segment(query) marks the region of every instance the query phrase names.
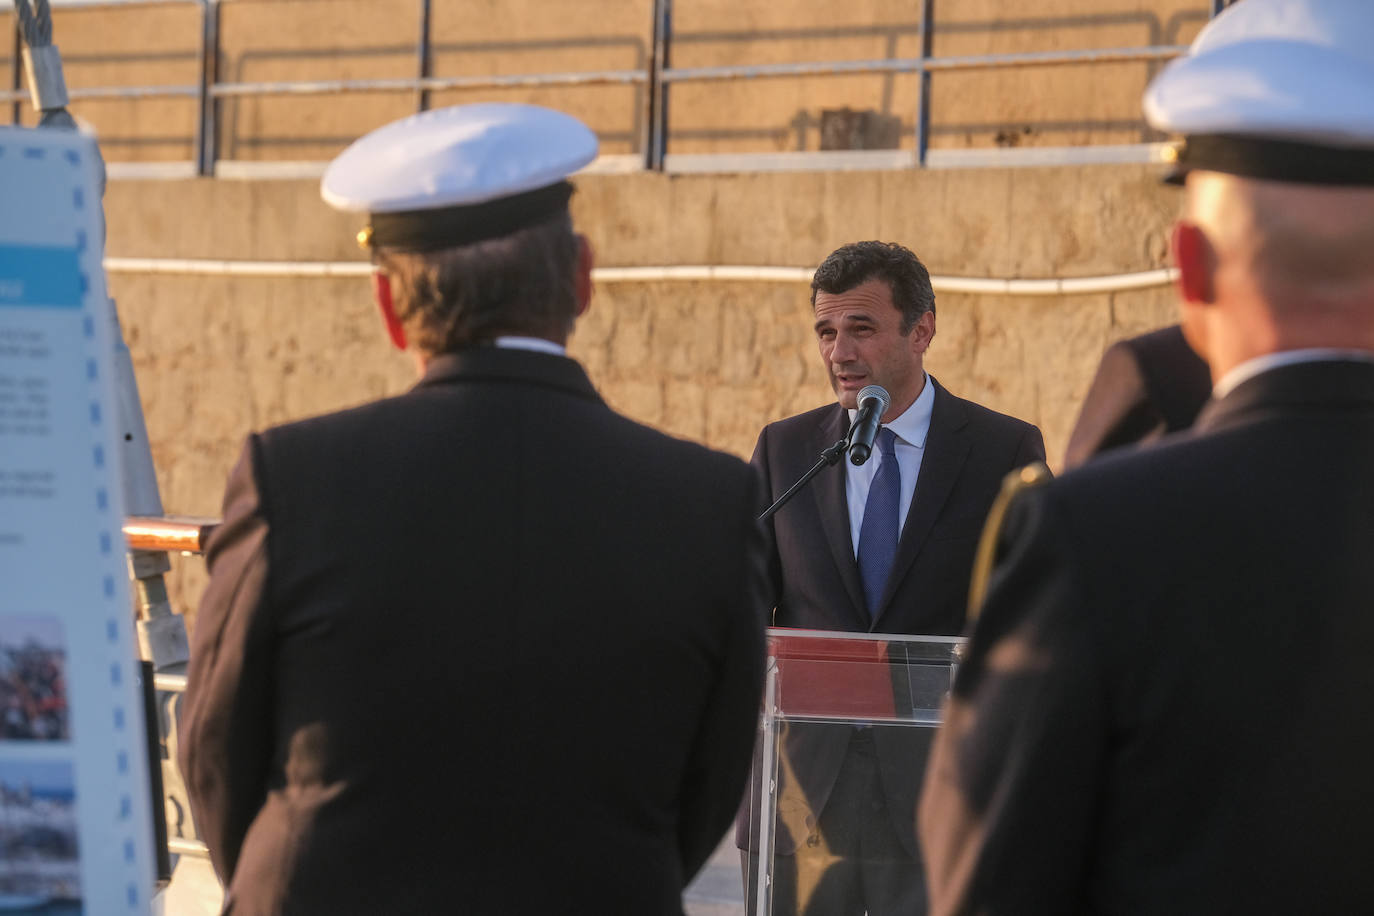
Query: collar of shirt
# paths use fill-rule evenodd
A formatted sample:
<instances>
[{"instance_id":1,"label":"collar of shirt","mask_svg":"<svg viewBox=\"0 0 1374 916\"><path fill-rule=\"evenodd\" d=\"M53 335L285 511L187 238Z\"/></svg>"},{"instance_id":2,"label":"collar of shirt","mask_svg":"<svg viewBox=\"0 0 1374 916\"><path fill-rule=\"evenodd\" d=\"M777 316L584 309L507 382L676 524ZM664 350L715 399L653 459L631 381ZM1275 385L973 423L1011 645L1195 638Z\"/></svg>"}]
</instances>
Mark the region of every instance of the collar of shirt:
<instances>
[{"instance_id":1,"label":"collar of shirt","mask_svg":"<svg viewBox=\"0 0 1374 916\"><path fill-rule=\"evenodd\" d=\"M926 373L921 393L913 404L886 426L896 434L895 450L900 473L899 529L904 527L913 498L928 436L934 401L934 384ZM846 481L846 497L852 545L856 556L860 529L870 487L879 466L881 452L875 447L874 455L864 465L856 466L845 459ZM850 410L850 423L854 422L858 410Z\"/></svg>"},{"instance_id":2,"label":"collar of shirt","mask_svg":"<svg viewBox=\"0 0 1374 916\"><path fill-rule=\"evenodd\" d=\"M547 353L562 356L566 356L566 347L552 341L536 337L513 335L504 335L494 338L493 345L499 348L516 349Z\"/></svg>"},{"instance_id":3,"label":"collar of shirt","mask_svg":"<svg viewBox=\"0 0 1374 916\"><path fill-rule=\"evenodd\" d=\"M899 443L904 442L919 449L923 449L928 434L934 399L933 388L928 374L925 374L921 392L913 403L901 414L885 425L895 433ZM848 409L851 427L855 421L858 413L857 409Z\"/></svg>"},{"instance_id":4,"label":"collar of shirt","mask_svg":"<svg viewBox=\"0 0 1374 916\"><path fill-rule=\"evenodd\" d=\"M1224 397L1242 383L1265 372L1285 366L1308 362L1329 361L1355 361L1374 362L1374 352L1363 350L1335 348L1306 348L1267 354L1247 360L1230 370L1214 385L1213 397L1217 399Z\"/></svg>"}]
</instances>

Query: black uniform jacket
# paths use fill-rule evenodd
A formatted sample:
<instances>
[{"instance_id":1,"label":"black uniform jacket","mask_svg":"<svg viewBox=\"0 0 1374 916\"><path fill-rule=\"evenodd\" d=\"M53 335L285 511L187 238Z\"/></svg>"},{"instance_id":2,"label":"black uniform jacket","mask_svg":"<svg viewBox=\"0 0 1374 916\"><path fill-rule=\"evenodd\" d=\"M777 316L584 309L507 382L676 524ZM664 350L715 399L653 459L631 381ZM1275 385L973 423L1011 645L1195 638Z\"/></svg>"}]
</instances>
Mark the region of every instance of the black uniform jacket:
<instances>
[{"instance_id":1,"label":"black uniform jacket","mask_svg":"<svg viewBox=\"0 0 1374 916\"><path fill-rule=\"evenodd\" d=\"M960 635L964 627L972 562L983 523L1006 473L1044 457L1043 437L1036 427L951 395L931 377L935 400L917 484L876 621L867 610L851 537L843 467L827 468L773 517L767 528L775 627L922 635ZM752 461L764 477L769 502L779 496L816 462L822 450L847 434L848 413L836 403L768 425L761 433ZM789 726L781 753L810 810L796 823L784 814L776 834L776 850L787 854L806 839L834 784L848 746L848 732L833 726ZM887 805L899 837L914 855L914 812L925 745L918 729L875 729ZM750 837L747 813L742 811L737 838L742 848L757 848L757 837Z\"/></svg>"},{"instance_id":2,"label":"black uniform jacket","mask_svg":"<svg viewBox=\"0 0 1374 916\"><path fill-rule=\"evenodd\" d=\"M754 475L743 462L644 428L611 412L570 358L485 347L437 358L415 390L399 397L253 435L227 487L224 523L207 547L211 578L197 621L182 727L182 762L195 816L236 913L681 913L680 893L729 825L747 776L762 674L763 595Z\"/></svg>"},{"instance_id":3,"label":"black uniform jacket","mask_svg":"<svg viewBox=\"0 0 1374 916\"><path fill-rule=\"evenodd\" d=\"M1129 445L1151 443L1167 433L1189 428L1210 396L1212 384L1207 364L1190 348L1178 324L1114 343L1104 354L1070 436L1065 457L1065 468L1072 468L1105 451Z\"/></svg>"},{"instance_id":4,"label":"black uniform jacket","mask_svg":"<svg viewBox=\"0 0 1374 916\"><path fill-rule=\"evenodd\" d=\"M1104 457L1015 500L1000 539L1001 555L930 764L920 820L935 913L1343 914L1374 913L1374 561L1374 364L1348 361L1302 363L1251 377L1205 410L1193 431L1149 449Z\"/></svg>"}]
</instances>

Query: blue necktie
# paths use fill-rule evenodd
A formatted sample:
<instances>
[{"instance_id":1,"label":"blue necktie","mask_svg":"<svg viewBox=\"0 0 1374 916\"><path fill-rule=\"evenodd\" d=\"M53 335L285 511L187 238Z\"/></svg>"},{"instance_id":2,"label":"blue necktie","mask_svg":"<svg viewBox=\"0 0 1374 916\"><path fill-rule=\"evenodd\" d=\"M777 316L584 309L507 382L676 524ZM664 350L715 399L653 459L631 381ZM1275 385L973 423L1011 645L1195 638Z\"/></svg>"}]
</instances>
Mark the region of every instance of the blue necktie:
<instances>
[{"instance_id":1,"label":"blue necktie","mask_svg":"<svg viewBox=\"0 0 1374 916\"><path fill-rule=\"evenodd\" d=\"M894 561L899 535L900 472L895 453L895 434L885 426L879 432L878 443L881 454L881 462L871 484L860 528L858 551L858 566L870 615L876 619L880 600Z\"/></svg>"}]
</instances>

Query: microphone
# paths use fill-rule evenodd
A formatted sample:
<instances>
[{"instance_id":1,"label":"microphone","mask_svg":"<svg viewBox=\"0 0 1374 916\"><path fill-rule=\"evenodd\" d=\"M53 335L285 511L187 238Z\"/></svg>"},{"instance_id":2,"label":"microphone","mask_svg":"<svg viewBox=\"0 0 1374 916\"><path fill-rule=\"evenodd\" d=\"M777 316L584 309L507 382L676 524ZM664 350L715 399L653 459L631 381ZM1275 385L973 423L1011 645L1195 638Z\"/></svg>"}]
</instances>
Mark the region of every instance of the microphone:
<instances>
[{"instance_id":1,"label":"microphone","mask_svg":"<svg viewBox=\"0 0 1374 916\"><path fill-rule=\"evenodd\" d=\"M890 405L890 396L885 389L877 385L867 385L859 391L857 399L859 410L850 438L849 454L851 462L855 465L862 465L869 459L881 422L881 418Z\"/></svg>"}]
</instances>

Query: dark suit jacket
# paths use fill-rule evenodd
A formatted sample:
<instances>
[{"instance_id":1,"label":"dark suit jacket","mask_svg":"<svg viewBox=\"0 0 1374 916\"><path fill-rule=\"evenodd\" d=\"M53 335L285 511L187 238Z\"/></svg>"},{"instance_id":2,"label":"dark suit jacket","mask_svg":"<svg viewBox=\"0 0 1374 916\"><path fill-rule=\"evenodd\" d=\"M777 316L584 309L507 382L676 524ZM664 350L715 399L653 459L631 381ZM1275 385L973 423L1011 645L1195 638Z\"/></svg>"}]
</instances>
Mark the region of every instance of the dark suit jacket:
<instances>
[{"instance_id":1,"label":"dark suit jacket","mask_svg":"<svg viewBox=\"0 0 1374 916\"><path fill-rule=\"evenodd\" d=\"M197 621L182 727L182 764L194 813L236 913L681 913L680 891L710 854L734 814L746 778L762 674L763 604L754 476L743 462L655 432L612 413L572 359L513 350L478 349L438 359L410 394L253 435L228 485L224 523L207 547L211 578Z\"/></svg>"},{"instance_id":2,"label":"dark suit jacket","mask_svg":"<svg viewBox=\"0 0 1374 916\"><path fill-rule=\"evenodd\" d=\"M767 527L775 626L917 635L958 635L963 631L973 557L986 515L1006 473L1044 457L1043 439L1038 428L949 394L933 378L935 400L919 477L876 623L866 608L849 527L844 470L838 466L826 469L775 516ZM763 473L769 504L816 462L821 451L847 433L848 412L834 404L771 424L762 431L751 463ZM789 726L783 749L813 813L822 811L844 758L849 734L831 727ZM915 729L877 729L875 733L889 811L898 834L914 855L914 809L920 781L920 749L909 746ZM777 850L788 854L804 838L779 829ZM752 846L743 814L737 839Z\"/></svg>"},{"instance_id":3,"label":"dark suit jacket","mask_svg":"<svg viewBox=\"0 0 1374 916\"><path fill-rule=\"evenodd\" d=\"M1165 434L1190 427L1212 392L1209 366L1189 347L1179 325L1175 325L1114 343L1104 354L1069 439L1065 460L1066 468L1076 467L1101 452L1129 445L1152 442Z\"/></svg>"},{"instance_id":4,"label":"dark suit jacket","mask_svg":"<svg viewBox=\"0 0 1374 916\"><path fill-rule=\"evenodd\" d=\"M1247 381L1203 412L1194 433L1163 441L1149 450L1106 456L1016 500L1002 533L998 563L931 762L920 819L935 913L1341 914L1374 912L1374 614L1369 613L1374 586L1374 364L1323 361L1275 369Z\"/></svg>"}]
</instances>

